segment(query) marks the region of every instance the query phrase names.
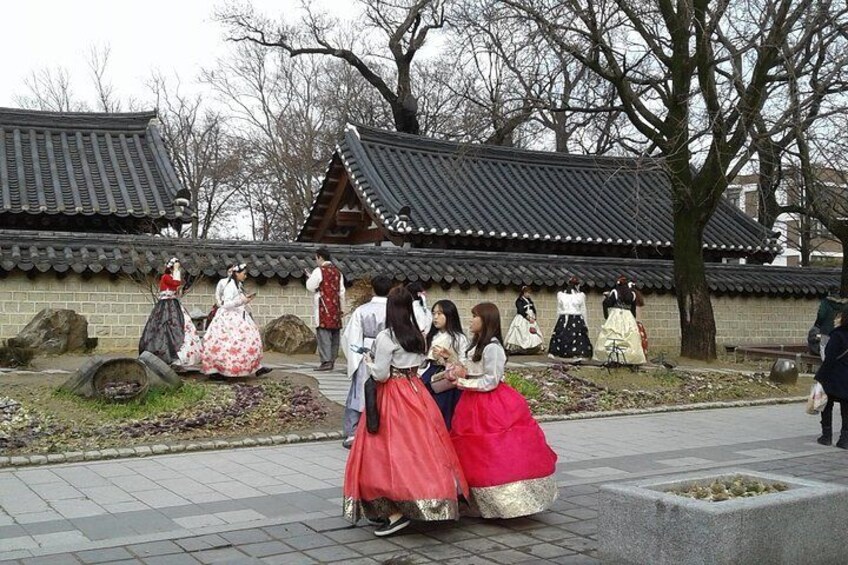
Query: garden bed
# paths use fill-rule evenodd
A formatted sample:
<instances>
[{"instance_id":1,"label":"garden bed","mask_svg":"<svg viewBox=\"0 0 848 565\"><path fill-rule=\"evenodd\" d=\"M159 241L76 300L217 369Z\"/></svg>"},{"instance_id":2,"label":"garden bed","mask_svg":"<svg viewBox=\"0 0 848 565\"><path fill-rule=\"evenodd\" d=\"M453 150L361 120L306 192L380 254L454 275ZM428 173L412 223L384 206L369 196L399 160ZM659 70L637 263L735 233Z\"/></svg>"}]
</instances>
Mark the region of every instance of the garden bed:
<instances>
[{"instance_id":1,"label":"garden bed","mask_svg":"<svg viewBox=\"0 0 848 565\"><path fill-rule=\"evenodd\" d=\"M151 390L142 401L116 403L55 392L67 376L45 372L0 374L0 455L44 455L55 453L214 440L231 440L264 436L337 431L341 427L342 407L325 399L318 391L315 380L303 375L275 371L269 377L233 383L187 378L185 386L175 391ZM674 406L720 401L757 400L805 396L810 385L803 380L792 386L772 384L763 373L745 373L724 369L712 371L656 368L633 372L625 368L613 370L585 367L565 369L562 364L544 368L508 372L507 381L527 398L534 414L547 417L566 416L572 414Z\"/></svg>"},{"instance_id":2,"label":"garden bed","mask_svg":"<svg viewBox=\"0 0 848 565\"><path fill-rule=\"evenodd\" d=\"M178 390L151 390L144 398L118 403L100 399L88 399L56 390L55 379L4 382L0 398L0 439L0 455L44 454L215 439L230 439L269 434L281 434L336 430L341 417L339 406L328 401L318 393L313 379L293 375L285 377L232 383L190 379Z\"/></svg>"},{"instance_id":3,"label":"garden bed","mask_svg":"<svg viewBox=\"0 0 848 565\"><path fill-rule=\"evenodd\" d=\"M699 371L659 368L634 372L626 368L607 370L602 368L582 367L565 370L563 366L555 365L549 368L537 370L508 371L506 381L526 397L535 415L563 415L581 412L599 412L724 401L755 400L805 396L809 391L810 383L802 380L793 385L782 385L771 382L764 373L745 373L730 371Z\"/></svg>"}]
</instances>

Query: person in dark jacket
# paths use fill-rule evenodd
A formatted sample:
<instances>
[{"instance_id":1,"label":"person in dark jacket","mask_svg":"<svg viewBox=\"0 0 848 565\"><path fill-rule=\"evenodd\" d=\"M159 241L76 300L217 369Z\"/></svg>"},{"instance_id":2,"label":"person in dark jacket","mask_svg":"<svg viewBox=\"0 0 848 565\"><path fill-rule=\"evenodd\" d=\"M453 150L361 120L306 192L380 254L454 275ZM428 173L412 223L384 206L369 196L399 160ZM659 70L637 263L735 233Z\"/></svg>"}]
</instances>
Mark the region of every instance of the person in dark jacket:
<instances>
[{"instance_id":1,"label":"person in dark jacket","mask_svg":"<svg viewBox=\"0 0 848 565\"><path fill-rule=\"evenodd\" d=\"M820 338L820 353L823 361L828 338L834 327L834 322L837 316L844 312L848 312L848 299L839 297L839 288L835 287L830 290L830 294L821 300L816 320L814 326L819 328Z\"/></svg>"},{"instance_id":2,"label":"person in dark jacket","mask_svg":"<svg viewBox=\"0 0 848 565\"><path fill-rule=\"evenodd\" d=\"M838 315L836 321L836 326L830 333L830 337L825 348L824 360L814 377L821 385L828 397L828 401L821 414L822 435L816 441L823 445L832 445L832 430L833 408L835 402L840 403L841 421L841 432L840 437L836 444L838 448L848 449L848 393L848 315Z\"/></svg>"}]
</instances>

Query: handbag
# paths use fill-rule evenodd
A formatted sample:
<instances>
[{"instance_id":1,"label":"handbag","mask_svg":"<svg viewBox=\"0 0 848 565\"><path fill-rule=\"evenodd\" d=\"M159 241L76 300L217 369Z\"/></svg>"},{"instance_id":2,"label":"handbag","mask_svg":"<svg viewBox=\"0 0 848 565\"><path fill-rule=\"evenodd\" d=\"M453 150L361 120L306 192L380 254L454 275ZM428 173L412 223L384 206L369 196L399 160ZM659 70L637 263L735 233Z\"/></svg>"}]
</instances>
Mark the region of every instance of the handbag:
<instances>
[{"instance_id":1,"label":"handbag","mask_svg":"<svg viewBox=\"0 0 848 565\"><path fill-rule=\"evenodd\" d=\"M365 414L366 416L366 427L368 432L373 434L378 432L380 423L380 416L378 408L378 404L377 383L372 376L366 380L364 387Z\"/></svg>"}]
</instances>

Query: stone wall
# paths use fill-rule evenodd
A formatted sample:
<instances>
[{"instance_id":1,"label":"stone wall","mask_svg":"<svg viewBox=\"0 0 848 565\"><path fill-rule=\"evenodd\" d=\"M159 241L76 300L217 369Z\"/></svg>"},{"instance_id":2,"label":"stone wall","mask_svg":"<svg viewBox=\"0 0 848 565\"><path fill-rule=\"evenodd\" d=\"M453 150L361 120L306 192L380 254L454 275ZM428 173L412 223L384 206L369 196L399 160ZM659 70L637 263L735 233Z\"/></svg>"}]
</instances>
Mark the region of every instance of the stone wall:
<instances>
[{"instance_id":1,"label":"stone wall","mask_svg":"<svg viewBox=\"0 0 848 565\"><path fill-rule=\"evenodd\" d=\"M126 279L99 275L86 279L74 274L61 278L50 272L30 278L19 272L12 272L0 281L0 339L14 337L42 308L70 308L85 316L89 322L89 335L98 337L100 351L134 349L153 304L152 295L139 285ZM808 329L814 320L818 304L818 299L716 296L713 300L717 323L719 345L762 343L804 343ZM257 321L261 325L283 314L295 314L311 325L311 294L305 288L301 279L283 285L273 281L256 287L258 294L251 308ZM679 324L675 297L670 294L650 294L645 296L646 306L642 316L654 351L662 350L674 354L679 346ZM515 313L514 302L517 290L500 291L493 288L463 290L457 287L445 290L435 285L427 292L430 304L443 297L453 300L460 310L464 328L469 323L471 306L485 300L493 302L501 308L504 333ZM555 292L544 290L534 295L542 330L547 340L555 322L556 312ZM213 302L213 281L201 281L183 300L189 311L207 311ZM593 342L603 320L600 293L589 293L588 298L589 327Z\"/></svg>"}]
</instances>

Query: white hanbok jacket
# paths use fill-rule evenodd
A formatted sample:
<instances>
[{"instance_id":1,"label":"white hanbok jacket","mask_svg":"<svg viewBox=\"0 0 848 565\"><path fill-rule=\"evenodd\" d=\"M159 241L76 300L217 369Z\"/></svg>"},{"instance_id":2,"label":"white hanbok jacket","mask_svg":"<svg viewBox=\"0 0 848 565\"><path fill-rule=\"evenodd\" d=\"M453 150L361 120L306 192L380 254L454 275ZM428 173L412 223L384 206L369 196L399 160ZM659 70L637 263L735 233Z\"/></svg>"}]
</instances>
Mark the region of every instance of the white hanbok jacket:
<instances>
[{"instance_id":1,"label":"white hanbok jacket","mask_svg":"<svg viewBox=\"0 0 848 565\"><path fill-rule=\"evenodd\" d=\"M368 376L368 368L363 360L364 354L357 351L353 351L352 347L363 347L371 350L377 335L385 328L387 298L375 296L369 302L358 307L351 315L345 327L341 337L341 343L347 362L347 374L356 384L356 391L351 400L351 405L347 407L353 410L364 411L364 386Z\"/></svg>"}]
</instances>

